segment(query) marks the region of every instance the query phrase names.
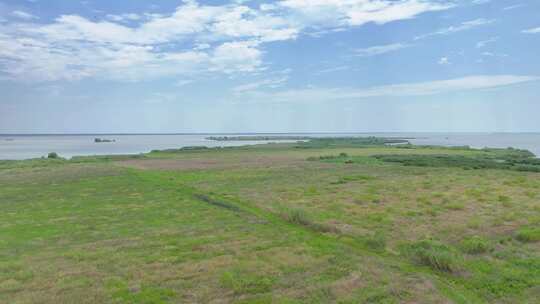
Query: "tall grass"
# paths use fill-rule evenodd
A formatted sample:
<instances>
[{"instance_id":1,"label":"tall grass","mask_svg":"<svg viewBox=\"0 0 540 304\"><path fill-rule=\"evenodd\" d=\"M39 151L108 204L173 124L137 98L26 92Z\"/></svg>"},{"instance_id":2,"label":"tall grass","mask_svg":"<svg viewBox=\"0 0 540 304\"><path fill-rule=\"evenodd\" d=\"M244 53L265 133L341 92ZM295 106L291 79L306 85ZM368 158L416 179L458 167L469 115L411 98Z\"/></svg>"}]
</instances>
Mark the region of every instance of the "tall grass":
<instances>
[{"instance_id":1,"label":"tall grass","mask_svg":"<svg viewBox=\"0 0 540 304\"><path fill-rule=\"evenodd\" d=\"M303 210L297 209L288 209L282 212L282 217L288 222L294 224L303 226L315 231L319 232L328 233L339 233L339 229L335 227L314 222Z\"/></svg>"},{"instance_id":2,"label":"tall grass","mask_svg":"<svg viewBox=\"0 0 540 304\"><path fill-rule=\"evenodd\" d=\"M519 229L516 233L516 239L522 242L536 242L540 241L540 228L536 227L527 227Z\"/></svg>"},{"instance_id":3,"label":"tall grass","mask_svg":"<svg viewBox=\"0 0 540 304\"><path fill-rule=\"evenodd\" d=\"M427 266L437 271L453 273L458 271L461 269L462 259L460 255L454 250L448 246L439 242L431 240L424 240L409 245L404 248L406 255L408 255L412 261L419 265Z\"/></svg>"},{"instance_id":4,"label":"tall grass","mask_svg":"<svg viewBox=\"0 0 540 304\"><path fill-rule=\"evenodd\" d=\"M484 253L490 250L492 248L491 247L488 241L478 236L473 236L475 237L468 238L462 241L461 244L461 250L466 253L471 254L479 254Z\"/></svg>"},{"instance_id":5,"label":"tall grass","mask_svg":"<svg viewBox=\"0 0 540 304\"><path fill-rule=\"evenodd\" d=\"M540 163L537 159L533 158L527 154L521 155L514 155L509 152L505 154L499 153L500 155L469 156L461 155L448 155L444 154L438 155L417 155L413 154L407 155L373 155L376 159L387 162L399 163L406 166L431 167L452 167L465 169L469 170L474 169L496 169L521 171L540 172Z\"/></svg>"},{"instance_id":6,"label":"tall grass","mask_svg":"<svg viewBox=\"0 0 540 304\"><path fill-rule=\"evenodd\" d=\"M386 239L383 233L379 232L377 232L365 240L365 243L367 247L375 251L384 251L386 248Z\"/></svg>"}]
</instances>

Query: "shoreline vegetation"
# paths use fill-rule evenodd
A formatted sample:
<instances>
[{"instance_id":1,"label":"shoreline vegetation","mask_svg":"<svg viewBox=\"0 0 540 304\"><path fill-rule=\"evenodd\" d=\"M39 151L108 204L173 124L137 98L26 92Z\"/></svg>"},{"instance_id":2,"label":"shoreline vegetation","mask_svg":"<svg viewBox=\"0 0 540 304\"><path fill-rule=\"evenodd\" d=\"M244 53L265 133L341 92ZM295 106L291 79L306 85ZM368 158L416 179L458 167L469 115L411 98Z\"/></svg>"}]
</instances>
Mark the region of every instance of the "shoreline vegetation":
<instances>
[{"instance_id":1,"label":"shoreline vegetation","mask_svg":"<svg viewBox=\"0 0 540 304\"><path fill-rule=\"evenodd\" d=\"M219 141L285 141L289 141L293 140L300 141L308 141L312 140L319 141L321 140L326 141L346 141L344 140L353 141L362 141L366 143L371 142L375 142L386 141L386 143L391 144L409 143L408 138L390 137L392 138L372 137L324 137L302 136L286 136L288 135L269 136L257 135L253 136L245 135L240 136L212 136L204 138L208 140Z\"/></svg>"},{"instance_id":2,"label":"shoreline vegetation","mask_svg":"<svg viewBox=\"0 0 540 304\"><path fill-rule=\"evenodd\" d=\"M536 172L540 172L540 158L528 150L512 148L484 148L478 149L464 146L412 145L407 138L389 137L391 138L377 137L315 137L293 136L237 136L225 137L207 137L208 140L225 141L277 141L262 144L235 146L224 146L210 147L202 145L158 150L153 150L147 153L132 154L81 156L75 156L68 160L55 152L51 152L45 157L22 160L0 160L0 169L2 163L31 162L46 159L54 159L69 162L91 162L97 160L112 160L145 158L149 155L159 153L200 152L204 151L237 150L243 150L259 146L286 145L291 148L297 149L349 148L385 147L395 149L407 149L411 150L428 149L434 150L441 149L452 151L465 151L482 152L474 155L416 155L412 153L405 155L396 154L372 155L371 157L386 162L398 163L407 166L432 167L455 167L467 170L474 169L497 169ZM346 163L354 163L353 159L346 155L325 155L318 157L310 157L306 160L329 159L338 159L343 158ZM116 142L114 139L107 139L95 138L93 142L100 143ZM292 139L295 143L289 143Z\"/></svg>"},{"instance_id":3,"label":"shoreline vegetation","mask_svg":"<svg viewBox=\"0 0 540 304\"><path fill-rule=\"evenodd\" d=\"M313 138L309 136L285 136L287 135L279 136L264 136L258 135L250 136L247 135L243 136L211 136L204 138L208 140L219 141L258 141L281 140L309 140Z\"/></svg>"},{"instance_id":4,"label":"shoreline vegetation","mask_svg":"<svg viewBox=\"0 0 540 304\"><path fill-rule=\"evenodd\" d=\"M540 160L527 150L412 145L405 139L368 137L341 137L337 138L288 138L293 141L215 148L200 146L163 150L134 155L82 156L65 159L53 152L46 158L17 161L0 161L0 236L0 303L30 302L38 298L43 303L73 302L104 303L206 303L218 300L229 303L539 303L540 296ZM234 137L226 140L279 140L258 135L249 139Z\"/></svg>"}]
</instances>

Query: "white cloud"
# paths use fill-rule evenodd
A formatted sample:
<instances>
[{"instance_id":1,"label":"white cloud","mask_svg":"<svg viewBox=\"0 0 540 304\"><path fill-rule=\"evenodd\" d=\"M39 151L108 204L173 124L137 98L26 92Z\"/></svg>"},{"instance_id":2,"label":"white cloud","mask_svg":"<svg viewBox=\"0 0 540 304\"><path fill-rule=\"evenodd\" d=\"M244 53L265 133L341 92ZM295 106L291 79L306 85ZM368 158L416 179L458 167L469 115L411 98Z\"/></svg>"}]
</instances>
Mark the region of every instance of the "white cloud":
<instances>
[{"instance_id":1,"label":"white cloud","mask_svg":"<svg viewBox=\"0 0 540 304\"><path fill-rule=\"evenodd\" d=\"M230 9L225 7L200 7L194 3L189 2L177 9L173 15L166 17L154 17L136 27L128 27L114 22L104 21L94 22L75 15L60 16L55 22L47 25L21 24L14 24L0 30L0 71L12 79L47 81L62 80L75 80L88 77L103 77L117 80L134 81L146 78L174 75L182 75L186 76L213 71L229 73L255 71L262 63L259 43L253 40L220 42L213 50L208 43L198 43L187 49L176 45L192 40L194 34L200 34L201 40L212 36L226 36L221 33L209 33L210 22L217 19L218 13ZM238 35L238 37L221 37L222 41L245 37ZM262 38L265 33L253 37L248 33L247 38Z\"/></svg>"},{"instance_id":2,"label":"white cloud","mask_svg":"<svg viewBox=\"0 0 540 304\"><path fill-rule=\"evenodd\" d=\"M179 98L176 95L168 93L161 93L159 92L157 93L150 94L150 96L144 99L143 102L149 104L159 104L169 102L171 102Z\"/></svg>"},{"instance_id":3,"label":"white cloud","mask_svg":"<svg viewBox=\"0 0 540 304\"><path fill-rule=\"evenodd\" d=\"M438 60L438 64L443 65L449 65L451 64L448 58L449 57L443 57Z\"/></svg>"},{"instance_id":4,"label":"white cloud","mask_svg":"<svg viewBox=\"0 0 540 304\"><path fill-rule=\"evenodd\" d=\"M120 22L130 21L134 21L142 19L142 16L139 15L134 13L127 13L123 14L117 15L112 15L110 14L106 16L109 19L113 21Z\"/></svg>"},{"instance_id":5,"label":"white cloud","mask_svg":"<svg viewBox=\"0 0 540 304\"><path fill-rule=\"evenodd\" d=\"M402 0L401 1L379 0L284 0L278 3L281 6L293 10L298 17L311 23L316 24L351 25L360 25L372 22L378 24L382 24L398 20L410 19L415 17L420 14L427 12L445 10L455 6L451 1Z\"/></svg>"},{"instance_id":6,"label":"white cloud","mask_svg":"<svg viewBox=\"0 0 540 304\"><path fill-rule=\"evenodd\" d=\"M262 11L269 11L277 9L277 5L273 4L270 4L264 3L260 5L259 8Z\"/></svg>"},{"instance_id":7,"label":"white cloud","mask_svg":"<svg viewBox=\"0 0 540 304\"><path fill-rule=\"evenodd\" d=\"M243 41L239 42L226 42L216 48L213 53L213 57L211 59L213 66L210 70L215 70L222 71L226 73L232 73L236 71L247 72L252 72L257 70L257 69L262 63L261 57L262 55L261 51L257 48L258 43L251 41Z\"/></svg>"},{"instance_id":8,"label":"white cloud","mask_svg":"<svg viewBox=\"0 0 540 304\"><path fill-rule=\"evenodd\" d=\"M526 5L524 4L518 4L509 6L503 8L503 10L511 10L523 7Z\"/></svg>"},{"instance_id":9,"label":"white cloud","mask_svg":"<svg viewBox=\"0 0 540 304\"><path fill-rule=\"evenodd\" d=\"M17 10L11 13L12 16L18 18L26 20L38 19L38 17L26 12Z\"/></svg>"},{"instance_id":10,"label":"white cloud","mask_svg":"<svg viewBox=\"0 0 540 304\"><path fill-rule=\"evenodd\" d=\"M452 0L285 0L271 4L261 5L257 8L246 6L243 0L221 5L204 5L192 0L184 0L171 14L129 13L106 15L104 19L94 21L78 15L61 15L51 22L37 24L30 21L38 17L19 11L13 12L14 16L26 20L21 23L13 22L0 26L0 75L14 79L31 81L74 80L90 77L96 77L132 81L154 77L175 76L191 79L194 74L214 72L227 73L253 73L264 69L263 59L265 43L289 40L317 31L322 34L368 23L380 24L413 18L423 13L448 9L454 5ZM404 47L401 43L363 51L380 54Z\"/></svg>"},{"instance_id":11,"label":"white cloud","mask_svg":"<svg viewBox=\"0 0 540 304\"><path fill-rule=\"evenodd\" d=\"M480 55L488 57L509 57L509 55L505 54L501 54L490 52L484 52Z\"/></svg>"},{"instance_id":12,"label":"white cloud","mask_svg":"<svg viewBox=\"0 0 540 304\"><path fill-rule=\"evenodd\" d=\"M195 50L203 50L211 48L211 45L207 43L198 43L200 44L196 44L194 47Z\"/></svg>"},{"instance_id":13,"label":"white cloud","mask_svg":"<svg viewBox=\"0 0 540 304\"><path fill-rule=\"evenodd\" d=\"M489 44L493 43L499 40L499 37L492 37L492 38L485 40L477 42L476 47L477 48L482 48Z\"/></svg>"},{"instance_id":14,"label":"white cloud","mask_svg":"<svg viewBox=\"0 0 540 304\"><path fill-rule=\"evenodd\" d=\"M289 21L281 17L277 17L269 15L262 14L247 7L243 6L239 6L232 9L217 16L214 23L211 26L211 32L217 35L220 35L237 38L246 37L253 37L265 42L274 41L295 39L299 32L299 29L294 27Z\"/></svg>"},{"instance_id":15,"label":"white cloud","mask_svg":"<svg viewBox=\"0 0 540 304\"><path fill-rule=\"evenodd\" d=\"M540 33L540 27L535 27L537 28L526 29L528 30L523 30L522 33L533 34L535 34Z\"/></svg>"},{"instance_id":16,"label":"white cloud","mask_svg":"<svg viewBox=\"0 0 540 304\"><path fill-rule=\"evenodd\" d=\"M410 45L399 43L393 43L395 44L391 44L376 46L360 49L355 50L355 52L356 56L365 57L367 57L379 55L391 52L397 51L404 48L410 47Z\"/></svg>"},{"instance_id":17,"label":"white cloud","mask_svg":"<svg viewBox=\"0 0 540 304\"><path fill-rule=\"evenodd\" d=\"M240 93L254 90L262 87L271 88L276 88L282 86L286 81L287 83L288 77L284 76L282 77L271 79L266 79L254 82L241 85L237 86L232 89L232 91L236 93Z\"/></svg>"},{"instance_id":18,"label":"white cloud","mask_svg":"<svg viewBox=\"0 0 540 304\"><path fill-rule=\"evenodd\" d=\"M176 86L181 87L185 86L194 82L194 80L188 79L182 79L184 80L179 80L176 82Z\"/></svg>"},{"instance_id":19,"label":"white cloud","mask_svg":"<svg viewBox=\"0 0 540 304\"><path fill-rule=\"evenodd\" d=\"M304 89L296 89L274 92L270 93L261 91L251 92L242 96L243 100L249 101L283 102L322 102L340 100L351 100L375 97L396 97L417 96L432 95L473 90L498 88L522 83L540 80L540 77L534 76L504 75L478 75L446 80L442 80L414 83L396 84L364 88L357 89L347 88L320 88L312 87Z\"/></svg>"},{"instance_id":20,"label":"white cloud","mask_svg":"<svg viewBox=\"0 0 540 304\"><path fill-rule=\"evenodd\" d=\"M463 22L458 25L440 29L434 32L422 35L415 37L415 40L417 40L440 35L446 35L458 32L469 30L478 27L491 24L496 21L492 19L488 19L481 18Z\"/></svg>"},{"instance_id":21,"label":"white cloud","mask_svg":"<svg viewBox=\"0 0 540 304\"><path fill-rule=\"evenodd\" d=\"M351 69L350 68L349 66L339 66L335 67L332 67L320 70L314 73L317 75L318 75L335 72L347 70Z\"/></svg>"}]
</instances>

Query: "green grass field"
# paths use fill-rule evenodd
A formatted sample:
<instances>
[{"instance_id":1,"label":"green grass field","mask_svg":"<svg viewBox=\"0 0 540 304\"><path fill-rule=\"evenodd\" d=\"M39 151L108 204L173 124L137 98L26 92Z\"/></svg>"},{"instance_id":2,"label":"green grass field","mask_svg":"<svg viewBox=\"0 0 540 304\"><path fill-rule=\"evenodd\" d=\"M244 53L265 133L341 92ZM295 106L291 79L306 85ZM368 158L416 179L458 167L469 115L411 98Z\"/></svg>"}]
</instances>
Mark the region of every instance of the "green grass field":
<instances>
[{"instance_id":1,"label":"green grass field","mask_svg":"<svg viewBox=\"0 0 540 304\"><path fill-rule=\"evenodd\" d=\"M534 172L538 163L525 152L517 150L385 146L354 142L322 142L296 144L273 144L236 148L171 150L135 156L89 157L0 162L0 303L540 303L540 173Z\"/></svg>"}]
</instances>

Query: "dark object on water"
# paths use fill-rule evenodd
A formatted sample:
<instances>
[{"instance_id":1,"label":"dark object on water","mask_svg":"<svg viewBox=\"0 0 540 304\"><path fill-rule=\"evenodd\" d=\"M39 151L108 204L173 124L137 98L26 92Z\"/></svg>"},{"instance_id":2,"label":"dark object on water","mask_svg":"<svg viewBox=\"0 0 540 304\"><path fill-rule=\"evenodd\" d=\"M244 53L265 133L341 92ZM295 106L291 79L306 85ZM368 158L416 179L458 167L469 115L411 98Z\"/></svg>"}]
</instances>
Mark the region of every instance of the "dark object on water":
<instances>
[{"instance_id":1,"label":"dark object on water","mask_svg":"<svg viewBox=\"0 0 540 304\"><path fill-rule=\"evenodd\" d=\"M102 143L115 142L115 141L113 138L112 140L108 139L95 138L94 141L96 143Z\"/></svg>"},{"instance_id":2,"label":"dark object on water","mask_svg":"<svg viewBox=\"0 0 540 304\"><path fill-rule=\"evenodd\" d=\"M5 141L14 141L14 139L12 138L6 138Z\"/></svg>"}]
</instances>

